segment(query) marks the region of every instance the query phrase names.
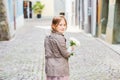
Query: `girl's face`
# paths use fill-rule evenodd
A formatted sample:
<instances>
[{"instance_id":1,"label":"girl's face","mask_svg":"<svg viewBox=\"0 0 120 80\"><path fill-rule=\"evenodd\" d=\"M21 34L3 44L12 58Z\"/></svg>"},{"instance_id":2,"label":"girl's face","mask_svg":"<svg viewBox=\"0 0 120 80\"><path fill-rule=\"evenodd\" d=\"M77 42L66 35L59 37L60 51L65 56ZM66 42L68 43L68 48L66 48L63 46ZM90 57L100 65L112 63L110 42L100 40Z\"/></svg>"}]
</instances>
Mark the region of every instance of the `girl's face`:
<instances>
[{"instance_id":1,"label":"girl's face","mask_svg":"<svg viewBox=\"0 0 120 80\"><path fill-rule=\"evenodd\" d=\"M66 29L66 27L67 27L64 19L62 19L56 28L56 32L57 31L61 33L64 33Z\"/></svg>"}]
</instances>

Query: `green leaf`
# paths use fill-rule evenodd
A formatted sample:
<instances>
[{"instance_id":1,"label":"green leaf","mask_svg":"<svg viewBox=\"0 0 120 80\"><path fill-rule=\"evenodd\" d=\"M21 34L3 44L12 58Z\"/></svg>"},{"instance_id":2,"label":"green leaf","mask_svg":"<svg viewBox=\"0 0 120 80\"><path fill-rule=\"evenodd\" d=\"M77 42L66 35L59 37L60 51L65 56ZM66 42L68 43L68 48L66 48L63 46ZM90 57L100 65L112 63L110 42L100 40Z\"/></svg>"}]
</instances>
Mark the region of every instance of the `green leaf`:
<instances>
[{"instance_id":1,"label":"green leaf","mask_svg":"<svg viewBox=\"0 0 120 80\"><path fill-rule=\"evenodd\" d=\"M71 53L71 56L75 55L73 54L75 53Z\"/></svg>"},{"instance_id":2,"label":"green leaf","mask_svg":"<svg viewBox=\"0 0 120 80\"><path fill-rule=\"evenodd\" d=\"M70 46L76 45L77 44L72 41L70 41Z\"/></svg>"},{"instance_id":3,"label":"green leaf","mask_svg":"<svg viewBox=\"0 0 120 80\"><path fill-rule=\"evenodd\" d=\"M41 14L45 6L44 4L43 4L39 1L37 1L33 6L32 8L35 14Z\"/></svg>"}]
</instances>

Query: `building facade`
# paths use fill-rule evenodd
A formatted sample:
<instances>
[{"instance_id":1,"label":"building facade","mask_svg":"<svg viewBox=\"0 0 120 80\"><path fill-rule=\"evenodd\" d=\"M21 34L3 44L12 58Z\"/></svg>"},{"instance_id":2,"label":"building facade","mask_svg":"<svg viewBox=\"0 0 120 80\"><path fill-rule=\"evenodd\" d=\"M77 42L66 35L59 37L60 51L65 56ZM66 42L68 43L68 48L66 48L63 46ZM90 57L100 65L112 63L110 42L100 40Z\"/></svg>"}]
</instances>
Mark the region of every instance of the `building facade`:
<instances>
[{"instance_id":1,"label":"building facade","mask_svg":"<svg viewBox=\"0 0 120 80\"><path fill-rule=\"evenodd\" d=\"M12 38L15 34L17 29L18 29L24 25L24 18L30 19L31 17L31 19L36 18L36 17L33 12L32 10L32 6L37 2L35 1L41 1L45 6L44 11L43 9L42 17L45 18L53 18L53 16L59 15L61 13L65 13L65 1L63 0L49 0L51 1L45 0L0 0L0 5L1 3L0 7L1 11L0 9L0 40L8 40ZM59 3L61 4L58 4Z\"/></svg>"},{"instance_id":2,"label":"building facade","mask_svg":"<svg viewBox=\"0 0 120 80\"><path fill-rule=\"evenodd\" d=\"M106 31L106 41L110 43L120 43L120 9L119 11L120 7L120 1L118 0L110 0L109 3L109 12L108 17L109 15L108 20Z\"/></svg>"},{"instance_id":3,"label":"building facade","mask_svg":"<svg viewBox=\"0 0 120 80\"><path fill-rule=\"evenodd\" d=\"M38 1L39 1L43 4L45 5L45 6L42 13L42 18L50 18L54 16L54 0L49 0L51 1L45 0L24 0L23 5L24 3L24 18L29 19L36 19L37 18L35 13L33 12L32 8L34 4Z\"/></svg>"},{"instance_id":4,"label":"building facade","mask_svg":"<svg viewBox=\"0 0 120 80\"><path fill-rule=\"evenodd\" d=\"M99 16L98 14L99 18L99 20L98 33L99 31L98 36L103 39L107 42L113 44L111 43L115 44L119 44L120 42L120 9L119 11L120 5L120 1L118 0L98 0L98 5L100 5L99 10Z\"/></svg>"},{"instance_id":5,"label":"building facade","mask_svg":"<svg viewBox=\"0 0 120 80\"><path fill-rule=\"evenodd\" d=\"M1 3L0 7L1 11L0 9L0 40L8 40L10 37L9 32L8 23L6 15L6 11L5 2L4 2L1 0L0 1L0 5Z\"/></svg>"},{"instance_id":6,"label":"building facade","mask_svg":"<svg viewBox=\"0 0 120 80\"><path fill-rule=\"evenodd\" d=\"M96 36L96 30L97 26L96 28L96 22L97 8L96 0L75 0L76 2L75 11L76 15L75 13L75 19L76 25L79 25L80 29L84 30L84 32L92 34L94 36Z\"/></svg>"},{"instance_id":7,"label":"building facade","mask_svg":"<svg viewBox=\"0 0 120 80\"><path fill-rule=\"evenodd\" d=\"M75 8L75 20L76 24L74 25L79 25L80 29L81 29L85 32L91 34L93 36L98 37L103 40L107 42L112 44L113 43L118 43L119 45L120 41L120 9L119 11L120 5L120 1L118 0L74 0L76 1L75 4L76 5Z\"/></svg>"},{"instance_id":8,"label":"building facade","mask_svg":"<svg viewBox=\"0 0 120 80\"><path fill-rule=\"evenodd\" d=\"M15 35L16 30L20 28L22 25L23 27L24 22L23 15L23 2L18 0L1 0L0 3L1 4L3 5L0 5L1 9L2 9L0 13L0 18L1 16L0 21L0 40L8 40Z\"/></svg>"},{"instance_id":9,"label":"building facade","mask_svg":"<svg viewBox=\"0 0 120 80\"><path fill-rule=\"evenodd\" d=\"M45 5L44 9L42 13L42 18L52 18L52 17L60 14L61 13L65 13L65 6L66 2L63 0L24 0L24 18L25 18L29 19L34 18L35 20L36 16L32 10L32 6L38 1L39 1L43 4Z\"/></svg>"}]
</instances>

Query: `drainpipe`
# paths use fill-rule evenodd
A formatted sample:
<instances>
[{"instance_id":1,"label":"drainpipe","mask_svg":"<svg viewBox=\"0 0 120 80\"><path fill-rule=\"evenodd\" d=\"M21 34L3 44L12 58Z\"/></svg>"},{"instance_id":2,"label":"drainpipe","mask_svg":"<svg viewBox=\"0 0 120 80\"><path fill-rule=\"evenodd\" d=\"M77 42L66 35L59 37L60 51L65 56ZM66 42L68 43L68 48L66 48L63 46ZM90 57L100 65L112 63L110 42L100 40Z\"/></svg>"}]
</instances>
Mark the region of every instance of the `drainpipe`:
<instances>
[{"instance_id":1,"label":"drainpipe","mask_svg":"<svg viewBox=\"0 0 120 80\"><path fill-rule=\"evenodd\" d=\"M84 31L87 33L89 33L90 27L89 29L88 20L88 0L84 0Z\"/></svg>"},{"instance_id":2,"label":"drainpipe","mask_svg":"<svg viewBox=\"0 0 120 80\"><path fill-rule=\"evenodd\" d=\"M13 8L14 14L13 12L14 16L14 30L16 30L16 0L13 0Z\"/></svg>"},{"instance_id":3,"label":"drainpipe","mask_svg":"<svg viewBox=\"0 0 120 80\"><path fill-rule=\"evenodd\" d=\"M93 36L96 36L96 4L97 4L96 0L92 0L92 11L91 9L92 16L91 14L92 18L91 20L92 20L91 32Z\"/></svg>"}]
</instances>

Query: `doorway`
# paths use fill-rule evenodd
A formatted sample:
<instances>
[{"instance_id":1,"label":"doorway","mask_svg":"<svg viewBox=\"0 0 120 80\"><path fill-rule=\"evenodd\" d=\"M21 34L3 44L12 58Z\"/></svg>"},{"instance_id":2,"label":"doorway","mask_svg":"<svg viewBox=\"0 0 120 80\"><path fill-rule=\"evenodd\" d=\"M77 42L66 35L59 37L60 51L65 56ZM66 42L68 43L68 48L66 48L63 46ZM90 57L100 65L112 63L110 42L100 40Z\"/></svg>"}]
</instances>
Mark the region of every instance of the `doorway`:
<instances>
[{"instance_id":1,"label":"doorway","mask_svg":"<svg viewBox=\"0 0 120 80\"><path fill-rule=\"evenodd\" d=\"M30 1L23 1L23 8L24 14L24 18L29 19L27 18L32 18L32 2Z\"/></svg>"},{"instance_id":2,"label":"doorway","mask_svg":"<svg viewBox=\"0 0 120 80\"><path fill-rule=\"evenodd\" d=\"M107 23L108 21L108 17L109 5L109 0L102 0L102 9L101 20L101 24L102 28L101 26L101 32L102 34L106 34Z\"/></svg>"},{"instance_id":3,"label":"doorway","mask_svg":"<svg viewBox=\"0 0 120 80\"><path fill-rule=\"evenodd\" d=\"M120 43L120 0L116 0L115 10L115 14L114 25L114 33L113 31L114 39L114 43Z\"/></svg>"}]
</instances>

